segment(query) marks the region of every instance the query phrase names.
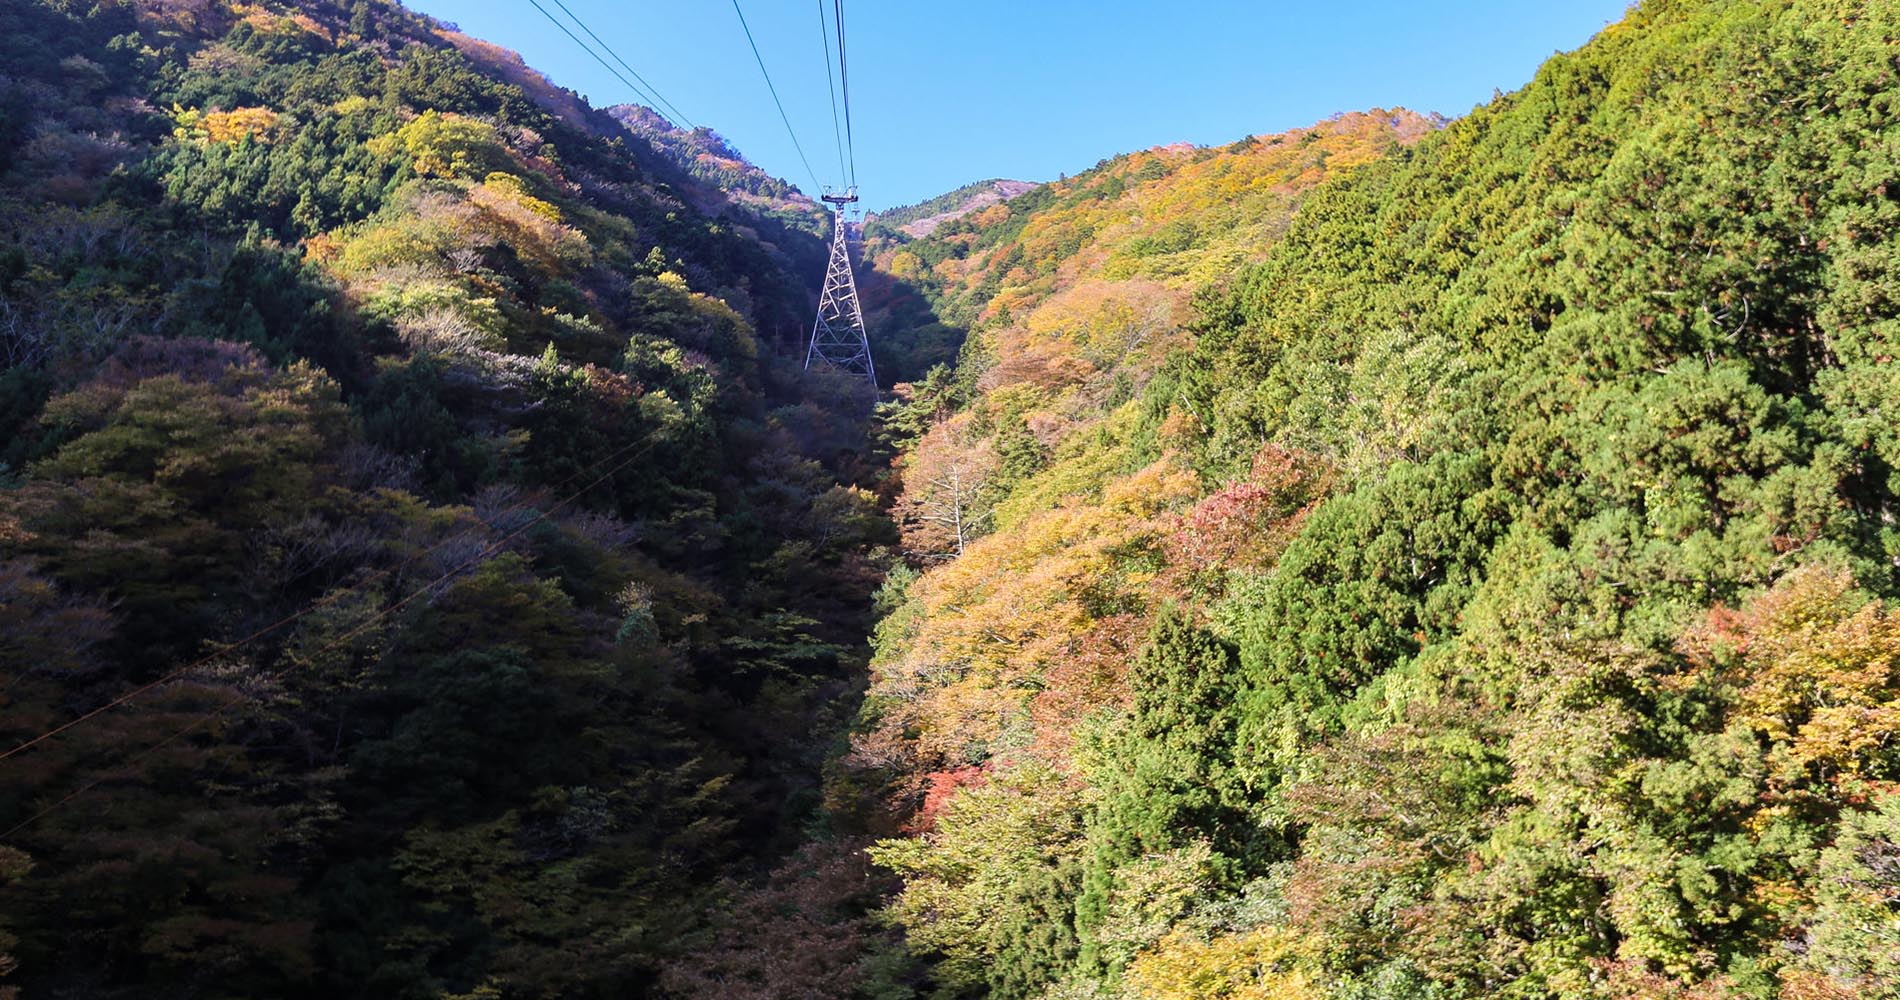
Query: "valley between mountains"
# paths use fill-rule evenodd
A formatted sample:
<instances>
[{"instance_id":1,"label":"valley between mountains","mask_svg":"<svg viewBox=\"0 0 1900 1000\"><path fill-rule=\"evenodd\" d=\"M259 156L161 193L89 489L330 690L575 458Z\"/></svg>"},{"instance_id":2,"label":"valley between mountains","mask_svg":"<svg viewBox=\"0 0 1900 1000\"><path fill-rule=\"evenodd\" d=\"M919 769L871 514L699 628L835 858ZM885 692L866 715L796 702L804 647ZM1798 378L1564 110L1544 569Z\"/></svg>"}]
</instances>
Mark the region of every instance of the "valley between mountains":
<instances>
[{"instance_id":1,"label":"valley between mountains","mask_svg":"<svg viewBox=\"0 0 1900 1000\"><path fill-rule=\"evenodd\" d=\"M850 240L879 386L803 363L834 221L826 202L749 161L724 136L638 104L596 108L499 46L384 0L0 0L0 998L676 998L680 1000L1609 1000L1900 998L1900 7L1871 0L1651 0L1459 119L1398 108L1353 109L1287 132L1131 151L1047 182L992 179L868 217Z\"/></svg>"}]
</instances>

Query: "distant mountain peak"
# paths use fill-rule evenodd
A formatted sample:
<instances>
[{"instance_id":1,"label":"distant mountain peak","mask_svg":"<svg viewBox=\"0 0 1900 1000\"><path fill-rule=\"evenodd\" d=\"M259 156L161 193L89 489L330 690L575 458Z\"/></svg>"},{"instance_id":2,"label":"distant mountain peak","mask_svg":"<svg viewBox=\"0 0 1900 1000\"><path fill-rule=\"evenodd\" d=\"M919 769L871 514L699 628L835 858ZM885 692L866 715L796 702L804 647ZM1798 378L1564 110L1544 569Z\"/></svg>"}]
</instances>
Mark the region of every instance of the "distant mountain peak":
<instances>
[{"instance_id":1,"label":"distant mountain peak","mask_svg":"<svg viewBox=\"0 0 1900 1000\"><path fill-rule=\"evenodd\" d=\"M884 226L912 238L927 238L941 225L996 204L1008 201L1041 185L1036 182L996 178L972 183L915 205L904 206L873 214L873 218Z\"/></svg>"}]
</instances>

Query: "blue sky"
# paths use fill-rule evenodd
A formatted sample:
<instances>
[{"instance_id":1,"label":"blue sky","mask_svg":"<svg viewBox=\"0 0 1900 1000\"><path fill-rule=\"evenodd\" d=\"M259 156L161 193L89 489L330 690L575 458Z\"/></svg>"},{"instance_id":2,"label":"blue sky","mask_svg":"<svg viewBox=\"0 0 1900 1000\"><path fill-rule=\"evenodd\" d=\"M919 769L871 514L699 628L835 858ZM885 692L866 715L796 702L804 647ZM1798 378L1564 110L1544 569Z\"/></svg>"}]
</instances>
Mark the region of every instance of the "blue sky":
<instances>
[{"instance_id":1,"label":"blue sky","mask_svg":"<svg viewBox=\"0 0 1900 1000\"><path fill-rule=\"evenodd\" d=\"M1335 112L1396 105L1458 117L1499 90L1521 87L1551 53L1575 48L1625 11L1627 0L1335 0L1331 3L1219 0L1136 3L1132 0L856 0L845 4L858 180L868 209L913 202L989 176L1045 181L1121 152L1174 142L1219 144L1311 123ZM563 0L597 34L694 123L714 127L754 162L808 190L813 185L772 105L729 0ZM817 0L740 0L818 182L836 183L840 174L826 90ZM601 106L638 99L523 0L410 0L412 6L521 53L528 63Z\"/></svg>"}]
</instances>

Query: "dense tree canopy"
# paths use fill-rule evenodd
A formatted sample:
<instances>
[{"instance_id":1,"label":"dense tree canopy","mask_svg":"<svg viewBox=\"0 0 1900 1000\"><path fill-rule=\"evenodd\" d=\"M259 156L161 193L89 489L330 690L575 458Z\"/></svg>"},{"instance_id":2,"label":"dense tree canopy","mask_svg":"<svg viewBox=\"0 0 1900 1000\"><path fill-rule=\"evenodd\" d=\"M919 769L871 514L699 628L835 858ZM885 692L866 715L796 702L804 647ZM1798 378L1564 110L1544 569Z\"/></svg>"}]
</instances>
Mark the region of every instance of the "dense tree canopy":
<instances>
[{"instance_id":1,"label":"dense tree canopy","mask_svg":"<svg viewBox=\"0 0 1900 1000\"><path fill-rule=\"evenodd\" d=\"M380 0L255 4L25 0L0 14L0 751L74 723L0 763L0 994L101 996L620 997L657 994L663 970L713 927L724 889L764 871L813 823L829 734L849 709L885 527L862 479L860 416L804 402L765 335L798 324L822 241L787 227L770 243L661 152L494 50Z\"/></svg>"},{"instance_id":2,"label":"dense tree canopy","mask_svg":"<svg viewBox=\"0 0 1900 1000\"><path fill-rule=\"evenodd\" d=\"M1654 0L1465 119L1355 146L1379 126L1357 119L1218 149L1140 153L886 247L879 260L972 330L955 371L923 381L887 424L914 446L904 503L929 506L946 442L996 450L1026 427L1041 456L988 494L983 536L920 575L882 628L853 763L884 786L894 813L928 818L875 852L905 883L890 911L954 987L1022 997L1847 997L1900 995L1890 961L1900 914L1891 818L1900 789L1895 501L1893 268L1899 21L1888 4ZM1209 207L1194 171L1223 184L1318 144L1312 172ZM1115 525L1086 570L1080 540L1040 541L1054 523ZM1031 967L991 929L1027 922L1045 929ZM963 962L1013 972L979 984ZM919 558L943 545L914 533Z\"/></svg>"},{"instance_id":3,"label":"dense tree canopy","mask_svg":"<svg viewBox=\"0 0 1900 1000\"><path fill-rule=\"evenodd\" d=\"M759 997L1046 1000L1900 997L1900 291L1900 10L1871 0L1652 0L1460 121L1378 109L1217 148L1155 147L1033 189L955 191L870 233L864 286L881 367L904 384L867 424L774 351L805 328L825 220L710 130L680 131L639 107L598 113L495 48L379 0L23 0L0 10L0 996Z\"/></svg>"}]
</instances>

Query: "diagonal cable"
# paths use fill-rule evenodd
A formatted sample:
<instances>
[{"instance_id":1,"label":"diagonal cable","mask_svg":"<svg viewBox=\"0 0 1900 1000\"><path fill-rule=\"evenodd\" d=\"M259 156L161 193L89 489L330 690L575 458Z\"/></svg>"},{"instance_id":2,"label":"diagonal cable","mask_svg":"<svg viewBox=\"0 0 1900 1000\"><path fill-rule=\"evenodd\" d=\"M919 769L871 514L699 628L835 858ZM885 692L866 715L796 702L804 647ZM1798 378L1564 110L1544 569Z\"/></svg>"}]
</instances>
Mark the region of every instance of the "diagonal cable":
<instances>
[{"instance_id":1,"label":"diagonal cable","mask_svg":"<svg viewBox=\"0 0 1900 1000\"><path fill-rule=\"evenodd\" d=\"M824 186L817 181L816 173L812 168L792 127L758 49L738 1L732 0L735 11L738 15L740 22L782 121L816 191L822 192Z\"/></svg>"},{"instance_id":2,"label":"diagonal cable","mask_svg":"<svg viewBox=\"0 0 1900 1000\"><path fill-rule=\"evenodd\" d=\"M843 0L834 0L834 21L837 34L840 81L840 89L843 96L846 139L850 165L849 174L850 187L856 188L857 184L855 176L855 147L852 135L852 123L850 97L848 82L848 64L846 52L846 39L844 23Z\"/></svg>"},{"instance_id":3,"label":"diagonal cable","mask_svg":"<svg viewBox=\"0 0 1900 1000\"><path fill-rule=\"evenodd\" d=\"M837 148L841 181L849 176L846 168L844 147L839 117L835 80L832 70L830 31L825 17L824 0L816 0L821 30L821 41L825 55L825 64L827 76L827 93L831 103L835 144Z\"/></svg>"},{"instance_id":4,"label":"diagonal cable","mask_svg":"<svg viewBox=\"0 0 1900 1000\"><path fill-rule=\"evenodd\" d=\"M661 95L658 89L651 84L621 58L615 50L601 39L586 23L560 0L552 1L610 56L636 80L650 91L659 104L663 105L666 111L670 111L673 119L691 129L697 128L687 117Z\"/></svg>"},{"instance_id":5,"label":"diagonal cable","mask_svg":"<svg viewBox=\"0 0 1900 1000\"><path fill-rule=\"evenodd\" d=\"M659 103L655 98L650 97L634 83L585 43L577 35L536 0L527 1L539 11L577 45L649 106L654 108L665 117L664 113L658 111Z\"/></svg>"}]
</instances>

